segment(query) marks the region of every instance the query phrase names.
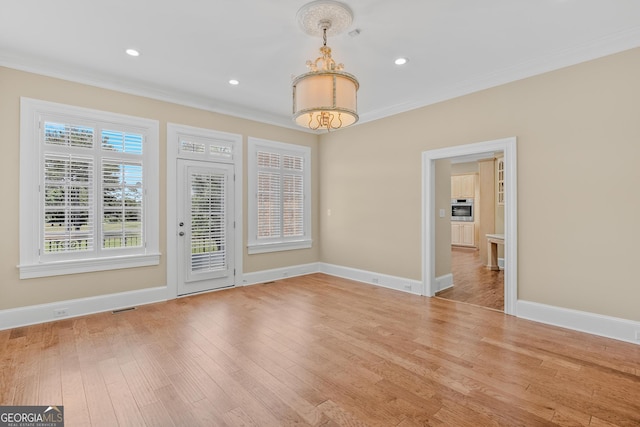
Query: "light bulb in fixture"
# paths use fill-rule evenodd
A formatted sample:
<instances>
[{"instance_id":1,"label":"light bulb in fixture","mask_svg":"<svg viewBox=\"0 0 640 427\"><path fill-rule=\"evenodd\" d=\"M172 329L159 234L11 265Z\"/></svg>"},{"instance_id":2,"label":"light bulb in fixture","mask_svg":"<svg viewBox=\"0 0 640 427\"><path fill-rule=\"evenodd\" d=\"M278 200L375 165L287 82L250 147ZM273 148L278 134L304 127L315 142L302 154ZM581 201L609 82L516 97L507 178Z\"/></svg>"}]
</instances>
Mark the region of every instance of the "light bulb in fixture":
<instances>
[{"instance_id":1,"label":"light bulb in fixture","mask_svg":"<svg viewBox=\"0 0 640 427\"><path fill-rule=\"evenodd\" d=\"M239 84L239 81L235 79L230 79L228 83L231 85L235 85L234 86Z\"/></svg>"},{"instance_id":2,"label":"light bulb in fixture","mask_svg":"<svg viewBox=\"0 0 640 427\"><path fill-rule=\"evenodd\" d=\"M399 57L401 58L398 58L393 62L397 65L405 65L408 61L408 59L403 57Z\"/></svg>"},{"instance_id":3,"label":"light bulb in fixture","mask_svg":"<svg viewBox=\"0 0 640 427\"><path fill-rule=\"evenodd\" d=\"M140 55L140 52L135 49L130 48L125 50L126 53L131 56L136 57Z\"/></svg>"},{"instance_id":4,"label":"light bulb in fixture","mask_svg":"<svg viewBox=\"0 0 640 427\"><path fill-rule=\"evenodd\" d=\"M357 112L357 92L359 88L359 83L356 77L344 71L344 65L338 63L332 58L331 49L327 44L327 35L337 35L345 31L352 22L353 16L351 9L346 5L333 0L315 0L299 9L297 16L298 22L305 33L314 36L322 36L323 44L320 50L321 55L314 60L307 61L308 72L295 77L292 82L293 96L293 118L296 124L314 130L324 129L328 131L349 126L357 122L359 118Z\"/></svg>"}]
</instances>

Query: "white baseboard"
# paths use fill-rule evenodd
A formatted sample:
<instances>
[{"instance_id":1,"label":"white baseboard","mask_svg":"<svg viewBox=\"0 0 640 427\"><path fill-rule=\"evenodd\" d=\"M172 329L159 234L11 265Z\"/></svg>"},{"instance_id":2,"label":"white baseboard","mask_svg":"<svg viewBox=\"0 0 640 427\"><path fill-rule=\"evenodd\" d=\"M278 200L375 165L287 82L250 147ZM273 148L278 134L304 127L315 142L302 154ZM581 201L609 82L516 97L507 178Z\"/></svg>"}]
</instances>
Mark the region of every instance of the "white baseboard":
<instances>
[{"instance_id":1,"label":"white baseboard","mask_svg":"<svg viewBox=\"0 0 640 427\"><path fill-rule=\"evenodd\" d=\"M331 264L321 263L321 272L331 275L383 287L405 292L420 295L421 293L422 282L421 281L383 274L341 266Z\"/></svg>"},{"instance_id":2,"label":"white baseboard","mask_svg":"<svg viewBox=\"0 0 640 427\"><path fill-rule=\"evenodd\" d=\"M0 330L60 320L102 312L115 310L153 303L167 300L167 288L163 286L120 293L97 296L63 301L4 310L0 310ZM56 317L53 311L63 311L67 314Z\"/></svg>"},{"instance_id":3,"label":"white baseboard","mask_svg":"<svg viewBox=\"0 0 640 427\"><path fill-rule=\"evenodd\" d=\"M163 286L119 293L3 310L0 310L0 330L59 320L153 303L167 300L167 288ZM521 300L517 302L517 316L525 319L632 343L640 345L640 322L558 307L528 301ZM422 281L383 274L325 263L306 264L243 274L243 285L251 285L291 277L320 272L335 276L409 293L421 295ZM453 285L453 276L448 274L436 278L438 292ZM57 317L53 313L64 309L66 315Z\"/></svg>"},{"instance_id":4,"label":"white baseboard","mask_svg":"<svg viewBox=\"0 0 640 427\"><path fill-rule=\"evenodd\" d=\"M632 343L640 345L640 322L623 319L559 307L521 300L517 301L517 316L526 319L596 335Z\"/></svg>"},{"instance_id":5,"label":"white baseboard","mask_svg":"<svg viewBox=\"0 0 640 427\"><path fill-rule=\"evenodd\" d=\"M243 285L251 285L268 282L289 277L293 277L308 274L320 272L320 263L310 263L295 266L291 266L255 272L243 273L242 280Z\"/></svg>"},{"instance_id":6,"label":"white baseboard","mask_svg":"<svg viewBox=\"0 0 640 427\"><path fill-rule=\"evenodd\" d=\"M451 273L435 278L436 289L435 292L439 292L446 289L450 288L454 286L453 279L453 275Z\"/></svg>"}]
</instances>

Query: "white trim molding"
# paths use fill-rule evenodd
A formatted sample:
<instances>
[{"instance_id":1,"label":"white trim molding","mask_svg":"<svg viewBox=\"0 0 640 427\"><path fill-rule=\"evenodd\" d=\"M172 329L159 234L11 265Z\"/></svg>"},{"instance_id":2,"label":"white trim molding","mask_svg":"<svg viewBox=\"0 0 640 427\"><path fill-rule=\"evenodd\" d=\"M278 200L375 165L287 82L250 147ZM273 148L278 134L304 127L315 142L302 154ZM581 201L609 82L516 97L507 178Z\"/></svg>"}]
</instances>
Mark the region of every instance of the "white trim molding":
<instances>
[{"instance_id":1,"label":"white trim molding","mask_svg":"<svg viewBox=\"0 0 640 427\"><path fill-rule=\"evenodd\" d=\"M309 263L300 265L284 267L247 273L243 273L243 285L253 285L272 281L292 277L321 272L320 263Z\"/></svg>"},{"instance_id":2,"label":"white trim molding","mask_svg":"<svg viewBox=\"0 0 640 427\"><path fill-rule=\"evenodd\" d=\"M19 269L20 279L24 279L154 265L158 265L160 261L159 238L159 122L155 120L59 103L20 97L20 171L19 184L20 202L19 207L21 219L19 223L20 257ZM84 250L46 251L43 225L47 222L44 203L47 185L45 181L47 160L52 155L54 159L74 157L86 165L86 191L89 202L84 203L85 223L92 224L81 239L95 242ZM139 165L141 172L141 212L142 224L140 245L115 248L104 247L101 243L103 215L105 210L102 202L104 161L113 161L116 168L124 164ZM81 147L46 143L46 129L49 122L57 129L59 125L91 129L91 143ZM117 150L105 151L102 147L101 138L108 134L108 130L135 134L141 140L141 150ZM63 202L63 209L70 206ZM76 230L80 230L80 224L76 224Z\"/></svg>"},{"instance_id":3,"label":"white trim molding","mask_svg":"<svg viewBox=\"0 0 640 427\"><path fill-rule=\"evenodd\" d=\"M435 195L435 160L486 153L503 152L505 164L505 257L505 280L504 289L506 314L516 315L517 286L517 199L516 136L501 139L449 147L422 152L422 253L423 267L422 286L421 295L434 296L438 288L435 275L435 220L436 216Z\"/></svg>"},{"instance_id":4,"label":"white trim molding","mask_svg":"<svg viewBox=\"0 0 640 427\"><path fill-rule=\"evenodd\" d=\"M231 147L231 158L219 160L223 163L232 163L234 167L234 212L235 230L234 253L235 272L234 287L242 283L243 261L243 171L242 166L243 152L242 145L243 135L173 123L167 123L167 165L166 172L167 222L166 226L167 240L167 299L172 299L178 297L178 276L177 247L178 243L177 236L178 231L177 186L177 163L179 158L190 159L184 153L180 154L179 139L183 136L202 140L222 142ZM215 164L217 159L209 157L206 161Z\"/></svg>"},{"instance_id":5,"label":"white trim molding","mask_svg":"<svg viewBox=\"0 0 640 427\"><path fill-rule=\"evenodd\" d=\"M268 140L249 136L247 140L247 223L247 251L249 255L261 253L312 248L311 196L311 148L307 146ZM264 190L258 183L260 176L274 177L278 176L276 182L269 178L269 192L274 191L280 192L280 204L284 203L285 176L294 176L302 179L302 233L294 236L288 236L284 233L287 228L284 204L280 208L279 213L269 211L270 220L280 224L279 230L270 230L268 236L259 234L259 222L264 221L258 213L259 207L259 192ZM264 155L268 157L274 156L279 159L277 166L270 162L269 166L261 165L260 159ZM286 166L287 157L303 159L299 167Z\"/></svg>"},{"instance_id":6,"label":"white trim molding","mask_svg":"<svg viewBox=\"0 0 640 427\"><path fill-rule=\"evenodd\" d=\"M453 273L448 273L450 274L443 275L435 278L436 289L436 293L452 287L454 286L453 277Z\"/></svg>"},{"instance_id":7,"label":"white trim molding","mask_svg":"<svg viewBox=\"0 0 640 427\"><path fill-rule=\"evenodd\" d=\"M166 286L160 286L132 291L56 302L11 309L0 310L0 330L8 329L42 323L60 320L103 312L127 308L159 302L166 301ZM56 312L62 314L56 316Z\"/></svg>"},{"instance_id":8,"label":"white trim molding","mask_svg":"<svg viewBox=\"0 0 640 427\"><path fill-rule=\"evenodd\" d=\"M420 295L422 281L394 276L363 270L331 264L320 263L320 272L339 277L399 291Z\"/></svg>"},{"instance_id":9,"label":"white trim molding","mask_svg":"<svg viewBox=\"0 0 640 427\"><path fill-rule=\"evenodd\" d=\"M160 302L175 298L168 293L166 285L132 291L3 310L0 310L0 330L8 329L66 319ZM640 322L542 304L534 302L519 300L517 304L517 317L554 326L605 337L640 345ZM325 263L318 262L247 273L242 276L244 285L253 285L287 278L321 272L326 274L403 292L419 295L422 287L421 281ZM435 280L439 291L452 286L453 277L449 274L441 276Z\"/></svg>"},{"instance_id":10,"label":"white trim molding","mask_svg":"<svg viewBox=\"0 0 640 427\"><path fill-rule=\"evenodd\" d=\"M123 256L107 258L86 259L78 261L69 261L51 262L39 265L18 265L20 272L20 279L24 279L64 275L70 274L70 269L75 273L93 272L128 268L159 265L161 254L157 253L151 253L145 255Z\"/></svg>"},{"instance_id":11,"label":"white trim molding","mask_svg":"<svg viewBox=\"0 0 640 427\"><path fill-rule=\"evenodd\" d=\"M421 93L400 103L387 104L378 109L360 114L358 125L394 115L504 84L610 55L637 47L640 36L640 27L634 26L574 45L554 49L541 56L492 70L463 81L456 81L425 93ZM0 66L121 92L191 107L239 118L312 133L313 131L296 126L289 115L277 114L247 106L243 106L204 95L132 79L112 76L108 73L82 69L77 67L32 57L16 52L0 52Z\"/></svg>"},{"instance_id":12,"label":"white trim molding","mask_svg":"<svg viewBox=\"0 0 640 427\"><path fill-rule=\"evenodd\" d=\"M518 317L525 319L582 332L628 342L640 345L640 322L592 313L537 303L523 300L518 300L517 305Z\"/></svg>"}]
</instances>

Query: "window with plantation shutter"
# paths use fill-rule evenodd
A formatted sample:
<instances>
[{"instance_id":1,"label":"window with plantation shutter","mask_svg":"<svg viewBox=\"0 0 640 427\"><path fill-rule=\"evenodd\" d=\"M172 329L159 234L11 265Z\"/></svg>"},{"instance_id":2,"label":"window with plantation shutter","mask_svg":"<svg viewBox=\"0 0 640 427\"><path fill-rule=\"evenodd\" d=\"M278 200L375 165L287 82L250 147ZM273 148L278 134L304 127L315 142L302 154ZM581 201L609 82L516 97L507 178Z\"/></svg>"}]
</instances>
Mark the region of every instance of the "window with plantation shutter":
<instances>
[{"instance_id":1,"label":"window with plantation shutter","mask_svg":"<svg viewBox=\"0 0 640 427\"><path fill-rule=\"evenodd\" d=\"M249 253L254 253L305 248L311 247L310 218L310 149L306 147L254 138L249 138L249 227Z\"/></svg>"},{"instance_id":2,"label":"window with plantation shutter","mask_svg":"<svg viewBox=\"0 0 640 427\"><path fill-rule=\"evenodd\" d=\"M21 102L21 163L20 186L21 197L20 254L20 278L36 277L158 264L158 180L157 165L158 125L156 121L23 98Z\"/></svg>"},{"instance_id":3,"label":"window with plantation shutter","mask_svg":"<svg viewBox=\"0 0 640 427\"><path fill-rule=\"evenodd\" d=\"M103 249L139 247L143 246L143 220L142 216L143 210L143 199L142 188L143 176L141 163L133 163L119 162L115 160L107 160L102 162L102 211L101 215L102 219L101 240Z\"/></svg>"},{"instance_id":4,"label":"window with plantation shutter","mask_svg":"<svg viewBox=\"0 0 640 427\"><path fill-rule=\"evenodd\" d=\"M42 195L44 208L42 249L45 255L49 254L75 252L84 252L93 250L94 210L93 184L94 176L92 159L77 156L46 153L44 157L44 191Z\"/></svg>"}]
</instances>

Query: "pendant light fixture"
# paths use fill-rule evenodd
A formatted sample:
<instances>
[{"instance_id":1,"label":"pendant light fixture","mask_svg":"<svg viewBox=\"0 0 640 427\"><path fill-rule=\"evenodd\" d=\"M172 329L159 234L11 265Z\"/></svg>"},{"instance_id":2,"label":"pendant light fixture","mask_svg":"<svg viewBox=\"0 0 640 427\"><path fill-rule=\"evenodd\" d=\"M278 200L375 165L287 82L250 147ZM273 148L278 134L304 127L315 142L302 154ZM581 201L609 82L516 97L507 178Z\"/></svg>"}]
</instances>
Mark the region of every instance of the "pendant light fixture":
<instances>
[{"instance_id":1,"label":"pendant light fixture","mask_svg":"<svg viewBox=\"0 0 640 427\"><path fill-rule=\"evenodd\" d=\"M353 18L351 10L345 5L337 1L319 0L305 5L298 11L297 18L302 29L308 34L314 36L322 36L324 45L320 48L321 56L314 61L307 61L307 66L310 71L295 78L292 83L293 91L293 119L299 125L314 130L334 130L354 124L358 120L357 107L357 92L359 84L355 76L343 71L344 66L335 62L331 55L331 48L327 46L327 36L340 34L349 27Z\"/></svg>"}]
</instances>

